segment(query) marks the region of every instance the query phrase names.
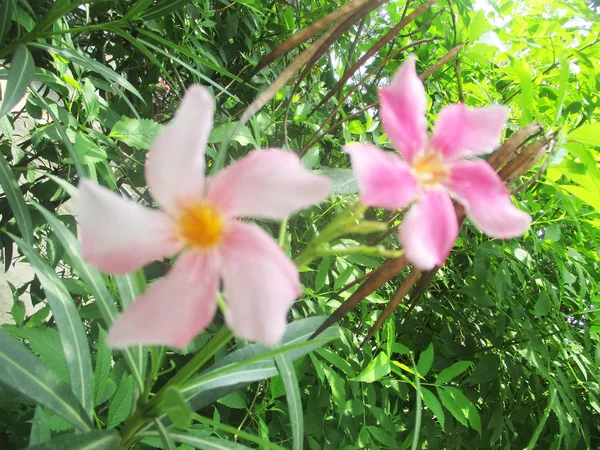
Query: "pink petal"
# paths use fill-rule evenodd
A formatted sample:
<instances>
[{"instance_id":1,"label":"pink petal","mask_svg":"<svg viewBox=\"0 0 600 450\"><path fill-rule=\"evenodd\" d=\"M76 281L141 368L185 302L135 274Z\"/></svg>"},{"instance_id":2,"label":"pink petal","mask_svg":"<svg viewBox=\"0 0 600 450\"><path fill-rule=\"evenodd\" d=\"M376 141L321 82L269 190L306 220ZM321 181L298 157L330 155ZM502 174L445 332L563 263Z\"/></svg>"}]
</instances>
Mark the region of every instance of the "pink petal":
<instances>
[{"instance_id":1,"label":"pink petal","mask_svg":"<svg viewBox=\"0 0 600 450\"><path fill-rule=\"evenodd\" d=\"M439 150L448 158L454 158L491 153L499 144L502 129L508 118L508 108L498 105L482 108L469 108L462 104L454 104L444 107L440 112L430 144L432 148Z\"/></svg>"},{"instance_id":2,"label":"pink petal","mask_svg":"<svg viewBox=\"0 0 600 450\"><path fill-rule=\"evenodd\" d=\"M215 257L187 252L182 255L168 274L163 278L156 282L123 313L118 317L109 331L108 340L109 345L114 348L124 348L135 345L164 345L179 348L184 348L202 330L212 321L216 310L216 297L218 286L218 276Z\"/></svg>"},{"instance_id":3,"label":"pink petal","mask_svg":"<svg viewBox=\"0 0 600 450\"><path fill-rule=\"evenodd\" d=\"M292 304L301 294L299 275L296 267L275 242L265 231L255 224L234 221L229 224L228 232L223 243L222 250L223 265L221 274L223 279L225 299L228 305L225 315L226 322L236 336L270 346L279 342L285 331L288 312Z\"/></svg>"},{"instance_id":4,"label":"pink petal","mask_svg":"<svg viewBox=\"0 0 600 450\"><path fill-rule=\"evenodd\" d=\"M417 191L417 182L411 172L409 165L393 153L384 151L370 144L352 144L344 147L344 151L350 154L352 165L359 187L361 203L367 206L379 207L393 210L403 208L413 200Z\"/></svg>"},{"instance_id":5,"label":"pink petal","mask_svg":"<svg viewBox=\"0 0 600 450\"><path fill-rule=\"evenodd\" d=\"M411 208L405 217L400 230L400 240L408 260L417 267L424 270L429 270L444 263L453 246L458 235L458 223L452 202L448 194L442 190L423 191L422 195L415 205Z\"/></svg>"},{"instance_id":6,"label":"pink petal","mask_svg":"<svg viewBox=\"0 0 600 450\"><path fill-rule=\"evenodd\" d=\"M379 91L381 114L384 129L397 149L401 152L406 160L410 162L416 152L424 148L426 141L427 120L425 116L427 101L424 87L416 72L415 58L411 56L399 69L388 86Z\"/></svg>"},{"instance_id":7,"label":"pink petal","mask_svg":"<svg viewBox=\"0 0 600 450\"><path fill-rule=\"evenodd\" d=\"M204 151L213 123L214 101L209 92L201 86L195 85L188 89L174 118L162 131L157 137L147 157L146 170L146 179L153 197L162 207L172 214L176 214L181 203L187 203L201 199L204 188L205 155Z\"/></svg>"},{"instance_id":8,"label":"pink petal","mask_svg":"<svg viewBox=\"0 0 600 450\"><path fill-rule=\"evenodd\" d=\"M526 213L516 208L510 198L510 193L498 175L490 165L483 161L461 161L451 165L451 179L448 188L455 193L459 201L465 205L467 213L474 224L481 230L490 236L506 239L522 235L528 230L532 218Z\"/></svg>"},{"instance_id":9,"label":"pink petal","mask_svg":"<svg viewBox=\"0 0 600 450\"><path fill-rule=\"evenodd\" d=\"M328 178L315 174L304 168L299 158L293 153L277 149L255 150L218 173L209 183L208 196L209 203L218 204L227 217L249 217L275 219L282 219L294 212L325 200L330 193L331 183Z\"/></svg>"},{"instance_id":10,"label":"pink petal","mask_svg":"<svg viewBox=\"0 0 600 450\"><path fill-rule=\"evenodd\" d=\"M137 269L153 261L173 254L180 250L181 246L176 237L176 231L173 222L162 212L144 207L88 180L81 180L76 204L77 216L80 227L79 232L84 259L105 272L116 274L126 273Z\"/></svg>"}]
</instances>

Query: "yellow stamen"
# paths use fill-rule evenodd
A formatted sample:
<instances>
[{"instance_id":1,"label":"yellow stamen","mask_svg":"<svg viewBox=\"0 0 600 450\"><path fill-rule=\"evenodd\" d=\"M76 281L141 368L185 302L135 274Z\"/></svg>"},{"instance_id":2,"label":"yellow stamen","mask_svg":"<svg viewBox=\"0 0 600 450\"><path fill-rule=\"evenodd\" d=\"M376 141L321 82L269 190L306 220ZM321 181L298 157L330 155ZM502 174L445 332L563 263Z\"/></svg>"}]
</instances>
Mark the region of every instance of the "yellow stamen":
<instances>
[{"instance_id":1,"label":"yellow stamen","mask_svg":"<svg viewBox=\"0 0 600 450\"><path fill-rule=\"evenodd\" d=\"M419 184L423 188L430 188L441 184L447 181L449 177L449 170L447 166L444 162L442 154L434 151L426 151L415 156L412 167Z\"/></svg>"},{"instance_id":2,"label":"yellow stamen","mask_svg":"<svg viewBox=\"0 0 600 450\"><path fill-rule=\"evenodd\" d=\"M198 248L209 248L213 247L219 243L222 237L224 224L224 219L220 212L213 206L202 203L198 203L185 208L178 218L178 226L180 235L185 242L187 246Z\"/></svg>"}]
</instances>

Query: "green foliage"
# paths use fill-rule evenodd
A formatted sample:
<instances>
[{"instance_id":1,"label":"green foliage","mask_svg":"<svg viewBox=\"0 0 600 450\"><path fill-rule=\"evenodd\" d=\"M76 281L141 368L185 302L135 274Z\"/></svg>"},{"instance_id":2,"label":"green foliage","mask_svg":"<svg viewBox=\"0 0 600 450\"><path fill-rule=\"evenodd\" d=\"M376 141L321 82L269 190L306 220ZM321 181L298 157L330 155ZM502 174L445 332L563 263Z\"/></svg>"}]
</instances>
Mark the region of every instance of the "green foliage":
<instances>
[{"instance_id":1,"label":"green foliage","mask_svg":"<svg viewBox=\"0 0 600 450\"><path fill-rule=\"evenodd\" d=\"M306 0L300 2L127 0L122 2L0 1L0 79L4 81L0 111L0 244L9 282L16 261L33 268L32 278L11 290L10 309L15 325L3 324L0 333L0 383L9 390L0 395L0 440L3 447L112 449L128 431L142 404L163 407L125 446L143 448L308 448L312 449L503 448L593 449L600 447L600 287L600 150L598 54L599 9L592 1L435 2L354 70L355 64L420 3L389 1L357 16L320 50L244 124L243 111L328 30L316 34L255 72L258 62L287 39L349 2ZM378 116L377 88L387 83L410 52L416 55L419 74L427 71L459 43L461 51L425 79L429 118L434 120L443 106L460 100L473 107L501 102L512 110L505 138L532 121L540 122L552 140L552 153L513 185L519 207L533 215L532 228L525 237L507 241L490 240L467 222L451 255L413 309L402 304L370 342L362 339L396 292L405 272L369 295L336 327L308 342L322 321L356 291L363 278L383 263L380 253L330 254L302 267L303 297L293 306L287 338L274 349L227 339L210 353L219 319L184 352L154 347L110 352L105 335L120 310L166 272L167 263L156 263L135 274L107 277L82 260L72 202L78 180L85 175L145 205L152 205L144 177L144 163L153 139L172 116L187 86L197 82L211 88L218 107L206 154L211 173L255 148L284 147L299 153L305 166L332 179L335 192L327 203L292 216L280 230L280 242L295 259L355 197L358 188L342 145L363 141L392 149ZM370 209L365 218L386 224L390 231L334 239L331 249L378 244L395 250L401 215ZM157 395L170 379L198 355L206 359L187 379ZM261 223L276 236L276 225ZM30 297L36 312L25 306Z\"/></svg>"}]
</instances>

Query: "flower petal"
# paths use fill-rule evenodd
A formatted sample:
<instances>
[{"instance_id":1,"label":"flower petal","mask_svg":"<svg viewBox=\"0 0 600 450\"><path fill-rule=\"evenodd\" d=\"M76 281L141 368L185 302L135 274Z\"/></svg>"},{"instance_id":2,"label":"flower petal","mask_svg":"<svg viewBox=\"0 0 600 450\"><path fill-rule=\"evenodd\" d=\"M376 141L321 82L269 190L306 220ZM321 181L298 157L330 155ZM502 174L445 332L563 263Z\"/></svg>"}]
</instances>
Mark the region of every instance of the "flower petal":
<instances>
[{"instance_id":1,"label":"flower petal","mask_svg":"<svg viewBox=\"0 0 600 450\"><path fill-rule=\"evenodd\" d=\"M134 345L165 345L182 349L203 329L212 321L216 310L216 298L218 286L218 276L215 257L187 252L179 258L172 269L165 277L151 285L147 291L141 296L122 314L117 319L109 331L108 340L109 345L114 348L123 348Z\"/></svg>"},{"instance_id":2,"label":"flower petal","mask_svg":"<svg viewBox=\"0 0 600 450\"><path fill-rule=\"evenodd\" d=\"M481 230L490 236L506 239L522 235L527 231L531 222L530 215L516 208L510 198L510 193L498 175L488 163L483 161L461 161L451 165L451 179L448 188L457 195L459 201L465 205L467 213L474 224Z\"/></svg>"},{"instance_id":3,"label":"flower petal","mask_svg":"<svg viewBox=\"0 0 600 450\"><path fill-rule=\"evenodd\" d=\"M273 219L282 219L294 212L327 199L331 189L331 183L328 178L315 174L304 168L299 158L291 152L275 149L255 150L223 170L209 181L208 198L210 203L218 205L227 217L249 217Z\"/></svg>"},{"instance_id":4,"label":"flower petal","mask_svg":"<svg viewBox=\"0 0 600 450\"><path fill-rule=\"evenodd\" d=\"M162 131L155 140L147 157L146 170L146 179L153 197L162 207L172 214L176 214L181 203L187 203L201 199L204 188L205 155L204 151L213 123L214 101L209 92L201 86L195 85L188 89L174 118Z\"/></svg>"},{"instance_id":5,"label":"flower petal","mask_svg":"<svg viewBox=\"0 0 600 450\"><path fill-rule=\"evenodd\" d=\"M257 225L235 221L229 224L228 231L223 243L221 255L223 264L221 274L224 286L224 294L228 307L225 314L226 322L236 336L271 346L277 343L283 336L287 321L287 314L292 304L301 294L299 275L296 267L271 237Z\"/></svg>"},{"instance_id":6,"label":"flower petal","mask_svg":"<svg viewBox=\"0 0 600 450\"><path fill-rule=\"evenodd\" d=\"M416 72L416 64L415 59L412 55L399 69L388 86L379 90L381 114L384 129L397 149L401 152L406 160L410 162L417 151L425 148L427 124L425 113L427 104L427 99L424 87Z\"/></svg>"},{"instance_id":7,"label":"flower petal","mask_svg":"<svg viewBox=\"0 0 600 450\"><path fill-rule=\"evenodd\" d=\"M344 147L344 151L350 154L352 166L359 186L361 203L367 206L379 207L393 210L403 208L413 200L417 191L417 182L411 172L409 165L395 154L384 151L371 144L352 144Z\"/></svg>"},{"instance_id":8,"label":"flower petal","mask_svg":"<svg viewBox=\"0 0 600 450\"><path fill-rule=\"evenodd\" d=\"M462 104L454 104L444 107L441 111L437 120L430 144L432 148L436 149L442 152L447 159L491 153L499 144L502 129L508 118L508 108L498 105L481 108L469 108Z\"/></svg>"},{"instance_id":9,"label":"flower petal","mask_svg":"<svg viewBox=\"0 0 600 450\"><path fill-rule=\"evenodd\" d=\"M442 265L453 247L458 234L459 227L452 202L447 192L440 190L423 191L421 197L406 215L400 230L400 240L408 260L417 267L424 270L429 270L437 266Z\"/></svg>"},{"instance_id":10,"label":"flower petal","mask_svg":"<svg viewBox=\"0 0 600 450\"><path fill-rule=\"evenodd\" d=\"M105 272L116 274L126 273L137 269L152 261L175 253L180 250L181 246L177 239L173 222L162 212L148 208L126 199L108 189L88 180L81 180L76 204L77 216L80 227L79 232L84 259Z\"/></svg>"}]
</instances>

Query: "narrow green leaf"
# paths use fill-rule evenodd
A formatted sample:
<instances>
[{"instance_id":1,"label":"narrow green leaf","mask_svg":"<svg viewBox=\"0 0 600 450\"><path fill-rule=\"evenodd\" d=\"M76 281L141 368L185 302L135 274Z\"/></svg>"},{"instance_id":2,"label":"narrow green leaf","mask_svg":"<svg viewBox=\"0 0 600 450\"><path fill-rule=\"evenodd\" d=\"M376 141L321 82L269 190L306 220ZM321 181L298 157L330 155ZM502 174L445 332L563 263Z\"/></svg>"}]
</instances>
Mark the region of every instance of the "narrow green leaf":
<instances>
[{"instance_id":1,"label":"narrow green leaf","mask_svg":"<svg viewBox=\"0 0 600 450\"><path fill-rule=\"evenodd\" d=\"M24 241L31 245L33 242L33 227L30 214L19 186L9 164L1 153L0 156L0 183L9 203Z\"/></svg>"},{"instance_id":2,"label":"narrow green leaf","mask_svg":"<svg viewBox=\"0 0 600 450\"><path fill-rule=\"evenodd\" d=\"M13 5L13 0L3 0L0 4L0 47L2 42L6 36L11 27L11 21Z\"/></svg>"},{"instance_id":3,"label":"narrow green leaf","mask_svg":"<svg viewBox=\"0 0 600 450\"><path fill-rule=\"evenodd\" d=\"M303 450L304 433L303 411L300 392L296 375L292 362L284 355L276 355L275 360L277 367L285 388L292 431L293 440L292 445L292 450Z\"/></svg>"},{"instance_id":4,"label":"narrow green leaf","mask_svg":"<svg viewBox=\"0 0 600 450\"><path fill-rule=\"evenodd\" d=\"M417 365L418 374L424 377L427 375L431 368L433 361L434 354L433 343L430 343L426 350L422 352L420 356Z\"/></svg>"},{"instance_id":5,"label":"narrow green leaf","mask_svg":"<svg viewBox=\"0 0 600 450\"><path fill-rule=\"evenodd\" d=\"M154 423L158 430L161 439L164 446L165 450L177 450L177 449L168 431L161 421L155 418Z\"/></svg>"},{"instance_id":6,"label":"narrow green leaf","mask_svg":"<svg viewBox=\"0 0 600 450\"><path fill-rule=\"evenodd\" d=\"M474 365L471 361L459 361L444 369L437 375L436 380L436 384L440 385L448 382L452 380Z\"/></svg>"},{"instance_id":7,"label":"narrow green leaf","mask_svg":"<svg viewBox=\"0 0 600 450\"><path fill-rule=\"evenodd\" d=\"M144 101L144 99L136 88L122 76L110 68L96 61L86 54L75 50L39 43L31 43L32 46L45 50L53 54L59 55L67 59L71 62L101 75L109 81L117 84L133 94L141 100Z\"/></svg>"},{"instance_id":8,"label":"narrow green leaf","mask_svg":"<svg viewBox=\"0 0 600 450\"><path fill-rule=\"evenodd\" d=\"M106 390L109 379L111 368L112 357L110 348L106 344L106 333L103 328L98 325L99 331L99 335L97 347L94 377L94 404L95 406L99 405L103 394Z\"/></svg>"},{"instance_id":9,"label":"narrow green leaf","mask_svg":"<svg viewBox=\"0 0 600 450\"><path fill-rule=\"evenodd\" d=\"M81 406L68 385L57 379L53 372L24 346L0 329L0 382L52 411L69 422L78 430L86 431L91 429L91 425L85 411Z\"/></svg>"},{"instance_id":10,"label":"narrow green leaf","mask_svg":"<svg viewBox=\"0 0 600 450\"><path fill-rule=\"evenodd\" d=\"M51 439L51 434L50 429L48 424L48 420L41 406L38 405L35 410L33 421L30 433L29 444L30 447L34 445L45 443Z\"/></svg>"},{"instance_id":11,"label":"narrow green leaf","mask_svg":"<svg viewBox=\"0 0 600 450\"><path fill-rule=\"evenodd\" d=\"M421 387L421 393L423 400L425 404L432 412L437 418L443 431L444 428L445 420L445 415L443 409L436 396L429 390L427 388Z\"/></svg>"},{"instance_id":12,"label":"narrow green leaf","mask_svg":"<svg viewBox=\"0 0 600 450\"><path fill-rule=\"evenodd\" d=\"M240 444L230 441L213 437L209 437L202 435L180 432L170 432L170 437L175 441L184 444L190 445L195 448L206 450L250 450L250 448Z\"/></svg>"},{"instance_id":13,"label":"narrow green leaf","mask_svg":"<svg viewBox=\"0 0 600 450\"><path fill-rule=\"evenodd\" d=\"M76 238L58 218L40 205L32 203L43 215L60 241L69 257L73 266L93 294L106 325L110 327L118 313L114 299L109 292L99 271L89 265L83 260L79 244ZM143 389L143 370L145 353L140 349L127 349L122 352L128 365L129 369L134 376L138 385Z\"/></svg>"},{"instance_id":14,"label":"narrow green leaf","mask_svg":"<svg viewBox=\"0 0 600 450\"><path fill-rule=\"evenodd\" d=\"M144 21L160 18L170 14L182 8L192 0L164 0L143 14L141 17Z\"/></svg>"},{"instance_id":15,"label":"narrow green leaf","mask_svg":"<svg viewBox=\"0 0 600 450\"><path fill-rule=\"evenodd\" d=\"M355 377L350 379L353 381L359 381L371 383L389 374L391 370L389 358L385 352L382 352L377 355L377 357L370 361L366 368L359 374Z\"/></svg>"},{"instance_id":16,"label":"narrow green leaf","mask_svg":"<svg viewBox=\"0 0 600 450\"><path fill-rule=\"evenodd\" d=\"M69 197L74 198L76 197L77 193L78 192L76 187L67 181L61 178L56 176L49 173L45 175L51 179L61 187Z\"/></svg>"},{"instance_id":17,"label":"narrow green leaf","mask_svg":"<svg viewBox=\"0 0 600 450\"><path fill-rule=\"evenodd\" d=\"M413 429L413 433L412 450L417 450L418 446L421 429L422 415L422 396L418 370L415 370L414 379L416 393L415 420L415 424ZM413 367L416 369L414 366L414 359L413 362Z\"/></svg>"},{"instance_id":18,"label":"narrow green leaf","mask_svg":"<svg viewBox=\"0 0 600 450\"><path fill-rule=\"evenodd\" d=\"M178 389L174 387L168 387L165 392L163 401L161 405L161 409L169 418L173 422L174 426L181 429L185 429L189 428L192 422L192 416L193 412Z\"/></svg>"},{"instance_id":19,"label":"narrow green leaf","mask_svg":"<svg viewBox=\"0 0 600 450\"><path fill-rule=\"evenodd\" d=\"M118 384L118 388L115 394L112 398L109 404L108 415L108 422L107 427L110 429L114 428L125 420L129 415L133 407L133 396L134 392L133 387L133 379L131 375L125 378L122 382Z\"/></svg>"},{"instance_id":20,"label":"narrow green leaf","mask_svg":"<svg viewBox=\"0 0 600 450\"><path fill-rule=\"evenodd\" d=\"M154 0L137 0L131 7L130 5L127 12L124 16L124 19L130 20L134 20L141 14L151 5Z\"/></svg>"},{"instance_id":21,"label":"narrow green leaf","mask_svg":"<svg viewBox=\"0 0 600 450\"><path fill-rule=\"evenodd\" d=\"M446 387L445 390L448 394L452 396L458 406L464 413L471 427L477 431L478 431L481 436L482 432L481 427L481 422L478 410L472 402L458 389L454 387Z\"/></svg>"},{"instance_id":22,"label":"narrow green leaf","mask_svg":"<svg viewBox=\"0 0 600 450\"><path fill-rule=\"evenodd\" d=\"M0 118L7 113L23 98L27 89L33 78L35 67L33 58L28 50L23 44L19 44L11 61L11 65L8 74L6 90L0 109Z\"/></svg>"},{"instance_id":23,"label":"narrow green leaf","mask_svg":"<svg viewBox=\"0 0 600 450\"><path fill-rule=\"evenodd\" d=\"M29 450L111 450L119 442L120 438L119 434L115 431L102 430L104 431L93 431L85 433L75 434L75 433L59 436L46 443L32 447L28 447Z\"/></svg>"},{"instance_id":24,"label":"narrow green leaf","mask_svg":"<svg viewBox=\"0 0 600 450\"><path fill-rule=\"evenodd\" d=\"M26 256L36 273L46 295L59 331L73 391L91 418L93 403L93 380L91 358L87 341L87 336L76 307L69 293L55 272L33 247L14 235L9 234L17 244L22 253Z\"/></svg>"}]
</instances>

